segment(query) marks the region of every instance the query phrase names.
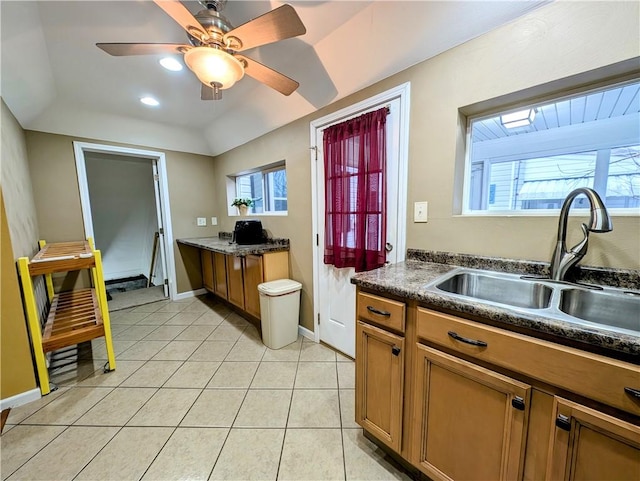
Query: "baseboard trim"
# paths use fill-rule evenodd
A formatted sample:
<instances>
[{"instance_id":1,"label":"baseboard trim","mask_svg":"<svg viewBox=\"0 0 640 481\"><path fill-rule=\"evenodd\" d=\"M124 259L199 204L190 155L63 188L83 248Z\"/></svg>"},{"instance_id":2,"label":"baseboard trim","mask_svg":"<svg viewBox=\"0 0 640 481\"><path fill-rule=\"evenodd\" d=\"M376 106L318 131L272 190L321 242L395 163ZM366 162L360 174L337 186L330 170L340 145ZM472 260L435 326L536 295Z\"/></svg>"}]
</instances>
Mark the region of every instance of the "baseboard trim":
<instances>
[{"instance_id":1,"label":"baseboard trim","mask_svg":"<svg viewBox=\"0 0 640 481\"><path fill-rule=\"evenodd\" d=\"M39 388L34 388L34 389L15 395L5 399L0 399L0 411L10 408L14 408L28 403L37 400L41 398L41 393Z\"/></svg>"},{"instance_id":2,"label":"baseboard trim","mask_svg":"<svg viewBox=\"0 0 640 481\"><path fill-rule=\"evenodd\" d=\"M192 291L188 291L176 294L175 298L173 300L177 301L186 299L206 294L208 292L206 289L202 288L200 289L194 290Z\"/></svg>"},{"instance_id":3,"label":"baseboard trim","mask_svg":"<svg viewBox=\"0 0 640 481\"><path fill-rule=\"evenodd\" d=\"M118 271L115 272L105 273L105 282L127 278L140 276L144 276L146 279L146 275L137 269L132 270Z\"/></svg>"},{"instance_id":4,"label":"baseboard trim","mask_svg":"<svg viewBox=\"0 0 640 481\"><path fill-rule=\"evenodd\" d=\"M313 341L316 342L315 335L314 331L312 331L306 328L301 325L298 326L298 331L300 335Z\"/></svg>"}]
</instances>

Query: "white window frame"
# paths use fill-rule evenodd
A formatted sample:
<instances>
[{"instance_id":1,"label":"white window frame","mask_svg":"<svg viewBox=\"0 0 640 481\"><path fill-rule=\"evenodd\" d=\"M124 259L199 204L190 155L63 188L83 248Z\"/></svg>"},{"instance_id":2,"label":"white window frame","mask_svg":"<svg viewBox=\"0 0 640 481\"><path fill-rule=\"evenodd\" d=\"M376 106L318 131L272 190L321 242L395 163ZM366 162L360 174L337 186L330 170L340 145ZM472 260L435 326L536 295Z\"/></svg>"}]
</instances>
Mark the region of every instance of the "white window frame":
<instances>
[{"instance_id":1,"label":"white window frame","mask_svg":"<svg viewBox=\"0 0 640 481\"><path fill-rule=\"evenodd\" d=\"M535 216L557 216L561 208L553 209L494 210L471 210L469 206L471 194L472 148L472 123L514 111L533 108L553 102L557 102L577 96L575 91L570 95L556 95L547 97L542 101L531 101L513 108L492 109L491 112L467 117L465 139L464 169L461 216L478 217L491 217L516 216L520 217ZM542 149L527 156L531 158L589 151L599 151L607 147L597 137L592 135L586 130L572 139L575 146L569 145L568 140L563 141L562 149L552 148ZM622 117L614 117L602 127L612 131L624 127L626 136L635 135L628 144L638 143L637 128L633 129L632 122L625 122ZM640 216L640 208L608 208L609 213L618 216ZM638 82L638 78L631 81L621 81L609 83L596 89L585 89L582 93L594 92L608 89L626 84ZM506 156L492 163L506 162L518 159L524 160L527 158L514 154L510 156ZM515 143L522 143L522 135L509 138ZM573 215L583 215L579 209L573 209L569 212ZM577 131L579 126L575 126Z\"/></svg>"},{"instance_id":2,"label":"white window frame","mask_svg":"<svg viewBox=\"0 0 640 481\"><path fill-rule=\"evenodd\" d=\"M282 160L274 163L262 166L258 168L248 170L228 175L227 178L227 198L229 206L228 211L228 215L233 217L240 215L236 208L230 205L236 197L246 197L243 195L239 195L237 189L237 181L239 177L260 173L262 186L263 198L263 212L250 212L250 216L288 216L288 210L278 211L272 210L264 211L264 208L267 204L267 199L270 203L270 207L274 206L274 201L281 198L275 198L272 196L267 196L267 183L265 179L268 174L272 172L284 170L286 179L286 161ZM288 192L288 180L287 182L287 194ZM288 202L288 194L287 199Z\"/></svg>"}]
</instances>

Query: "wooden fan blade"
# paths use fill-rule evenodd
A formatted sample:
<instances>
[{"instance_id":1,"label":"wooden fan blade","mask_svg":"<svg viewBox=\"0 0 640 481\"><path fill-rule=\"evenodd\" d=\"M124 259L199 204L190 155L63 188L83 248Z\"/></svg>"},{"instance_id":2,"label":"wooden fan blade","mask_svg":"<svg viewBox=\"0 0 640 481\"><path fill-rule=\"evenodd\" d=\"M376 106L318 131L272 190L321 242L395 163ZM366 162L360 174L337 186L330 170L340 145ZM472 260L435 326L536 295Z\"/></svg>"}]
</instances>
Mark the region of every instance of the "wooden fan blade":
<instances>
[{"instance_id":1,"label":"wooden fan blade","mask_svg":"<svg viewBox=\"0 0 640 481\"><path fill-rule=\"evenodd\" d=\"M284 75L256 61L241 55L236 55L236 58L246 63L245 74L246 74L270 87L279 92L287 96L294 92L299 87L299 83Z\"/></svg>"},{"instance_id":2,"label":"wooden fan blade","mask_svg":"<svg viewBox=\"0 0 640 481\"><path fill-rule=\"evenodd\" d=\"M162 9L185 30L191 35L200 40L208 39L209 37L208 33L204 30L202 26L186 7L177 0L154 0L155 3Z\"/></svg>"},{"instance_id":3,"label":"wooden fan blade","mask_svg":"<svg viewBox=\"0 0 640 481\"><path fill-rule=\"evenodd\" d=\"M259 46L285 39L305 34L306 29L295 10L291 5L285 4L234 29L224 35L225 41L229 40L229 44L235 51L242 51ZM235 43L240 43L237 49Z\"/></svg>"},{"instance_id":4,"label":"wooden fan blade","mask_svg":"<svg viewBox=\"0 0 640 481\"><path fill-rule=\"evenodd\" d=\"M182 54L191 47L187 45L177 44L133 43L98 43L96 46L112 56L154 55L161 55Z\"/></svg>"}]
</instances>

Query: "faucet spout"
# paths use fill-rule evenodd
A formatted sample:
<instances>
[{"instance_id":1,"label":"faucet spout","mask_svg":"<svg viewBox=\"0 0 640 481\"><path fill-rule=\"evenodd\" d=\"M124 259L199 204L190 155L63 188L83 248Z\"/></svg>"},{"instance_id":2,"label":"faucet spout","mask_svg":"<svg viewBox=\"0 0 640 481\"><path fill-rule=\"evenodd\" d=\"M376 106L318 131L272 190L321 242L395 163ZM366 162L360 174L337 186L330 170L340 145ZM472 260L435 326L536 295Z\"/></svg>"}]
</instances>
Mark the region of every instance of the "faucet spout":
<instances>
[{"instance_id":1,"label":"faucet spout","mask_svg":"<svg viewBox=\"0 0 640 481\"><path fill-rule=\"evenodd\" d=\"M589 231L598 233L611 231L613 228L612 222L604 203L596 191L590 188L577 188L568 194L564 201L560 212L558 228L557 241L551 262L551 270L550 277L554 280L564 280L565 276L569 269L579 262L587 252ZM569 211L573 201L580 193L586 196L590 205L590 219L588 225L583 223L581 227L584 235L583 240L568 251L566 247L566 234Z\"/></svg>"}]
</instances>

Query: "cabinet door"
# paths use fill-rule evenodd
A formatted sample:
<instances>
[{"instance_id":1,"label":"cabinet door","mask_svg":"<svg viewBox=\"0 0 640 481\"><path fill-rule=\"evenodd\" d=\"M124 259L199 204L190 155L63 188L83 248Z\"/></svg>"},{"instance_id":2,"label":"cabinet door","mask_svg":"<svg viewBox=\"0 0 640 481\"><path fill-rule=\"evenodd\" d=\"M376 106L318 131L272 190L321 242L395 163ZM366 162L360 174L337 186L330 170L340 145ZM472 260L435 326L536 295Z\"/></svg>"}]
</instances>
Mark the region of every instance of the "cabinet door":
<instances>
[{"instance_id":1,"label":"cabinet door","mask_svg":"<svg viewBox=\"0 0 640 481\"><path fill-rule=\"evenodd\" d=\"M397 452L401 451L403 401L404 338L365 323L358 320L356 334L356 421L364 428Z\"/></svg>"},{"instance_id":2,"label":"cabinet door","mask_svg":"<svg viewBox=\"0 0 640 481\"><path fill-rule=\"evenodd\" d=\"M530 386L489 370L425 346L418 344L416 360L416 381L413 414L414 427L412 449L412 462L433 480L462 480L467 479L490 480L507 480L522 479L525 441L526 437L530 395Z\"/></svg>"},{"instance_id":3,"label":"cabinet door","mask_svg":"<svg viewBox=\"0 0 640 481\"><path fill-rule=\"evenodd\" d=\"M242 268L243 262L243 258L235 256L227 256L227 277L228 301L242 309L244 309L244 293Z\"/></svg>"},{"instance_id":4,"label":"cabinet door","mask_svg":"<svg viewBox=\"0 0 640 481\"><path fill-rule=\"evenodd\" d=\"M263 254L262 258L263 266L263 282L266 282L274 280L289 278L289 251L280 251L278 252L270 252Z\"/></svg>"},{"instance_id":5,"label":"cabinet door","mask_svg":"<svg viewBox=\"0 0 640 481\"><path fill-rule=\"evenodd\" d=\"M250 314L260 319L260 299L257 285L263 282L263 269L262 256L252 255L247 255L245 258L244 271L244 284L245 310Z\"/></svg>"},{"instance_id":6,"label":"cabinet door","mask_svg":"<svg viewBox=\"0 0 640 481\"><path fill-rule=\"evenodd\" d=\"M597 481L612 480L619 481L640 479L640 427L578 404L556 397L554 404L554 430L551 440L550 456L547 468L547 480L592 480Z\"/></svg>"},{"instance_id":7,"label":"cabinet door","mask_svg":"<svg viewBox=\"0 0 640 481\"><path fill-rule=\"evenodd\" d=\"M216 252L213 253L214 263L214 293L222 298L227 299L227 283L226 260L226 255Z\"/></svg>"},{"instance_id":8,"label":"cabinet door","mask_svg":"<svg viewBox=\"0 0 640 481\"><path fill-rule=\"evenodd\" d=\"M201 261L203 284L204 288L211 292L215 291L214 290L214 278L213 257L212 252L201 248Z\"/></svg>"}]
</instances>

